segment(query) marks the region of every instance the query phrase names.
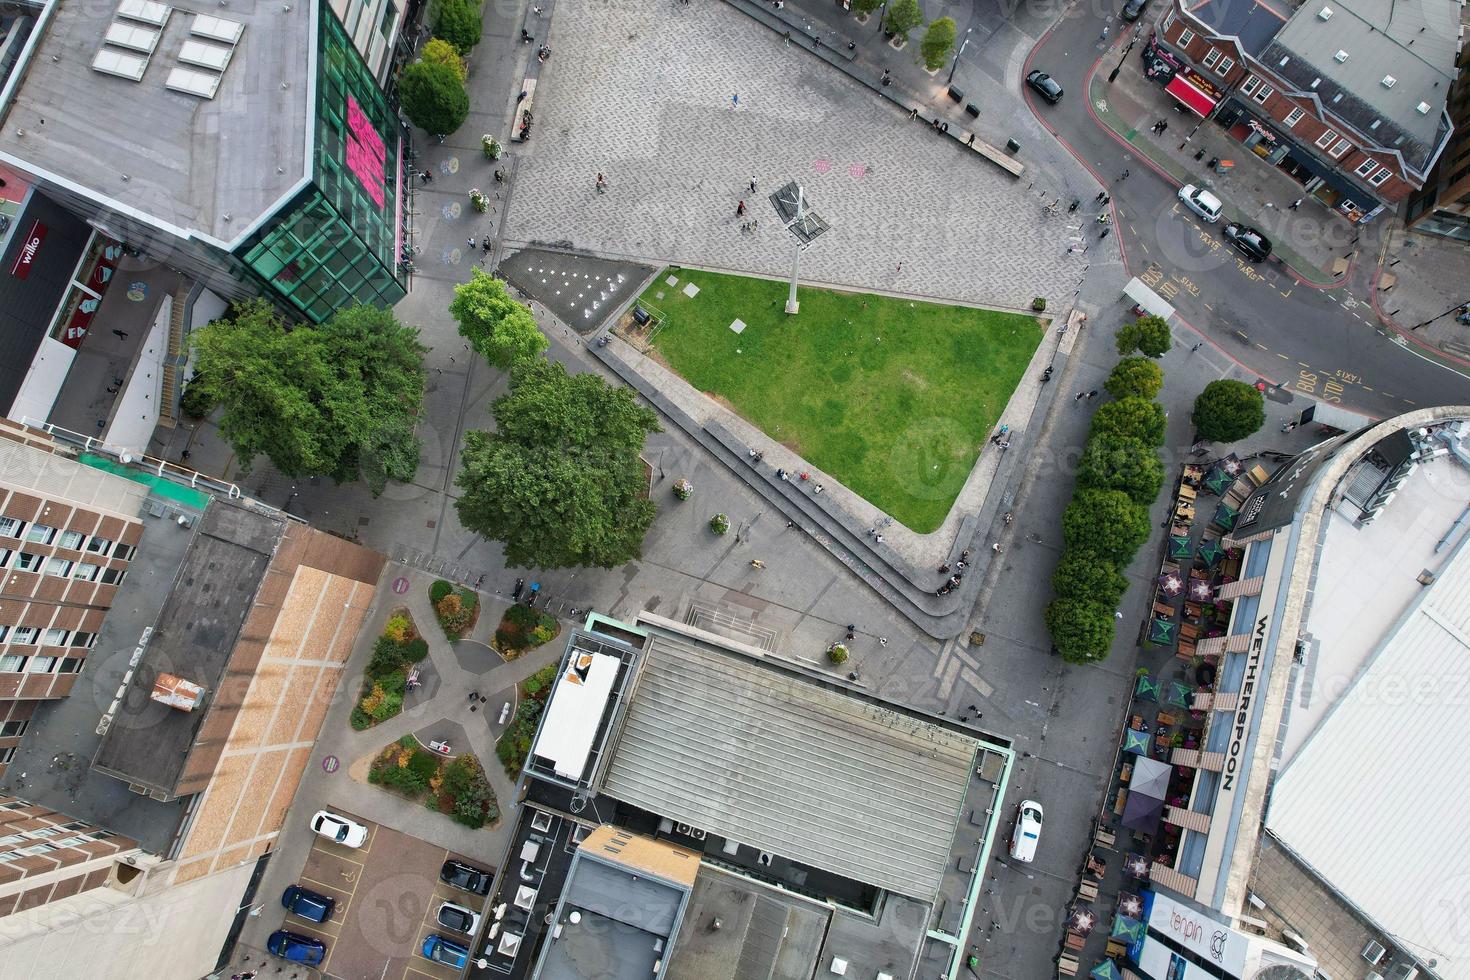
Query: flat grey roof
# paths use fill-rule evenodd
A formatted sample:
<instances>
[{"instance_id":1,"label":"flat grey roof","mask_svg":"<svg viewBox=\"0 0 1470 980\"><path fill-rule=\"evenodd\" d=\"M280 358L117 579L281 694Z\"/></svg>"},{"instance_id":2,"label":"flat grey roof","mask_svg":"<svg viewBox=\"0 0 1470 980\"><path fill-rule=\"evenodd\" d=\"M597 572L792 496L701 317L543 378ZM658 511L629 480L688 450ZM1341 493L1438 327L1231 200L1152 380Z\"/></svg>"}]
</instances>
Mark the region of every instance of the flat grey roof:
<instances>
[{"instance_id":1,"label":"flat grey roof","mask_svg":"<svg viewBox=\"0 0 1470 980\"><path fill-rule=\"evenodd\" d=\"M653 965L669 953L670 939L686 894L686 890L609 863L585 850L579 850L573 861L556 916L562 932L550 941L536 977L540 980L584 980L588 977L624 980L638 980L657 975ZM579 912L579 921L574 924L568 919L571 911Z\"/></svg>"},{"instance_id":2,"label":"flat grey roof","mask_svg":"<svg viewBox=\"0 0 1470 980\"><path fill-rule=\"evenodd\" d=\"M1186 4L1187 12L1209 27L1219 36L1236 38L1248 54L1255 56L1267 45L1292 15L1294 8L1293 0L1203 0Z\"/></svg>"},{"instance_id":3,"label":"flat grey roof","mask_svg":"<svg viewBox=\"0 0 1470 980\"><path fill-rule=\"evenodd\" d=\"M611 748L602 791L654 813L792 860L911 897L932 901L943 879L978 744L975 739L844 692L782 666L661 629L651 629L643 666L627 699L625 720Z\"/></svg>"},{"instance_id":4,"label":"flat grey roof","mask_svg":"<svg viewBox=\"0 0 1470 980\"><path fill-rule=\"evenodd\" d=\"M27 67L0 134L0 150L37 169L186 231L193 230L224 242L236 238L305 176L312 44L316 36L315 3L175 4L140 82L96 71L91 66L117 10L116 1L54 2L51 19ZM242 23L245 28L212 101L166 89L164 85L183 47L197 13Z\"/></svg>"},{"instance_id":5,"label":"flat grey roof","mask_svg":"<svg viewBox=\"0 0 1470 980\"><path fill-rule=\"evenodd\" d=\"M134 674L122 706L103 737L92 766L119 778L172 796L197 733L214 702L227 664L284 527L284 521L216 502L206 510L157 619L153 633ZM206 688L204 705L188 712L166 707L149 696L158 673L172 673Z\"/></svg>"},{"instance_id":6,"label":"flat grey roof","mask_svg":"<svg viewBox=\"0 0 1470 980\"><path fill-rule=\"evenodd\" d=\"M669 975L687 980L739 980L750 976L768 980L807 980L811 977L833 909L756 883L736 875L706 867L698 875L669 966ZM721 921L721 929L710 928L715 917Z\"/></svg>"}]
</instances>

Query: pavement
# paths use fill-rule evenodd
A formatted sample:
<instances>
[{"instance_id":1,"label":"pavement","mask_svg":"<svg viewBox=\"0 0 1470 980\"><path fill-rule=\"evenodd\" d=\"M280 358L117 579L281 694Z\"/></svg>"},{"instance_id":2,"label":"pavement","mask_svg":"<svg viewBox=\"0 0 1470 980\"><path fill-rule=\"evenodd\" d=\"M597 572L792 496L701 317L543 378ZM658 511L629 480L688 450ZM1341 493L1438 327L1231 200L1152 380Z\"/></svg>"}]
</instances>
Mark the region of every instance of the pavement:
<instances>
[{"instance_id":1,"label":"pavement","mask_svg":"<svg viewBox=\"0 0 1470 980\"><path fill-rule=\"evenodd\" d=\"M1470 297L1463 283L1470 272L1470 246L1435 235L1417 233L1395 225L1383 243L1374 281L1373 306L1386 327L1429 350L1425 352L1463 371L1470 369L1470 326L1457 322L1455 316Z\"/></svg>"}]
</instances>

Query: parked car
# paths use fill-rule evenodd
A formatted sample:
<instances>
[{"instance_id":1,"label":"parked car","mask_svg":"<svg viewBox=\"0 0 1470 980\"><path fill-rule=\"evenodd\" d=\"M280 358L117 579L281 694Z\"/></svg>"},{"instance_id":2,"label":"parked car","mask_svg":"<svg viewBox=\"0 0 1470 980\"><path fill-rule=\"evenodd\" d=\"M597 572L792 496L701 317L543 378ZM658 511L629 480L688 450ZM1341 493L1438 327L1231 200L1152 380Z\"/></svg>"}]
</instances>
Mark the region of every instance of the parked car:
<instances>
[{"instance_id":1,"label":"parked car","mask_svg":"<svg viewBox=\"0 0 1470 980\"><path fill-rule=\"evenodd\" d=\"M1271 243L1258 229L1232 221L1224 226L1223 233L1226 240L1253 262L1261 262L1270 256L1272 249Z\"/></svg>"},{"instance_id":2,"label":"parked car","mask_svg":"<svg viewBox=\"0 0 1470 980\"><path fill-rule=\"evenodd\" d=\"M1178 198L1184 205L1205 221L1212 223L1218 220L1221 214L1223 205L1219 198L1209 191L1191 184L1185 184L1178 192Z\"/></svg>"},{"instance_id":3,"label":"parked car","mask_svg":"<svg viewBox=\"0 0 1470 980\"><path fill-rule=\"evenodd\" d=\"M445 861L441 868L440 877L443 882L459 889L483 896L488 894L493 880L493 873L476 868L455 860L451 859Z\"/></svg>"},{"instance_id":4,"label":"parked car","mask_svg":"<svg viewBox=\"0 0 1470 980\"><path fill-rule=\"evenodd\" d=\"M445 902L439 907L436 917L437 922L444 927L473 936L477 931L481 916L468 908L453 902Z\"/></svg>"},{"instance_id":5,"label":"parked car","mask_svg":"<svg viewBox=\"0 0 1470 980\"><path fill-rule=\"evenodd\" d=\"M335 899L328 897L297 884L293 884L284 891L281 901L282 906L291 914L319 923L325 922L331 919L335 908Z\"/></svg>"},{"instance_id":6,"label":"parked car","mask_svg":"<svg viewBox=\"0 0 1470 980\"><path fill-rule=\"evenodd\" d=\"M273 932L267 939L267 949L271 954L291 962L297 962L309 966L320 965L326 956L326 947L320 940L283 929Z\"/></svg>"},{"instance_id":7,"label":"parked car","mask_svg":"<svg viewBox=\"0 0 1470 980\"><path fill-rule=\"evenodd\" d=\"M1027 74L1025 80L1028 86L1036 92L1050 104L1057 104L1063 97L1063 88L1057 81L1043 71L1033 70Z\"/></svg>"},{"instance_id":8,"label":"parked car","mask_svg":"<svg viewBox=\"0 0 1470 980\"><path fill-rule=\"evenodd\" d=\"M1148 4L1148 0L1127 0L1121 12L1121 16L1124 21L1135 21L1140 17Z\"/></svg>"},{"instance_id":9,"label":"parked car","mask_svg":"<svg viewBox=\"0 0 1470 980\"><path fill-rule=\"evenodd\" d=\"M423 956L433 962L445 964L457 968L463 968L467 963L469 951L466 947L438 934L432 934L424 940L421 952Z\"/></svg>"},{"instance_id":10,"label":"parked car","mask_svg":"<svg viewBox=\"0 0 1470 980\"><path fill-rule=\"evenodd\" d=\"M325 810L317 812L312 819L311 826L314 832L323 837L351 848L359 848L365 843L368 833L367 827L350 819Z\"/></svg>"},{"instance_id":11,"label":"parked car","mask_svg":"<svg viewBox=\"0 0 1470 980\"><path fill-rule=\"evenodd\" d=\"M1039 803L1031 800L1023 800L1019 805L1015 824L1010 842L1009 852L1012 859L1025 863L1033 862L1035 856L1043 821L1043 809Z\"/></svg>"}]
</instances>

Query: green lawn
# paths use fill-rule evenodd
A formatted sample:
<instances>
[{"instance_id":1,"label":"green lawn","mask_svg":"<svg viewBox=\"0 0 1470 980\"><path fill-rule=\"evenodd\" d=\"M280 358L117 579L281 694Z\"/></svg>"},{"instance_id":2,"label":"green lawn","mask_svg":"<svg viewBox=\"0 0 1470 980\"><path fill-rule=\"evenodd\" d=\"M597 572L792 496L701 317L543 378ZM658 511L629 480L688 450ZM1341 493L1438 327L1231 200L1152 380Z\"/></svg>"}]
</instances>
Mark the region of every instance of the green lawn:
<instances>
[{"instance_id":1,"label":"green lawn","mask_svg":"<svg viewBox=\"0 0 1470 980\"><path fill-rule=\"evenodd\" d=\"M926 534L940 526L1044 333L1043 325L1031 316L816 289L801 288L799 315L784 314L787 283L735 276L674 269L662 272L642 300L669 318L654 345L665 361L697 388L723 399L744 417L913 530ZM687 280L701 290L693 299L681 292ZM728 328L737 316L748 325L740 335ZM669 274L680 278L676 288L665 285Z\"/></svg>"}]
</instances>

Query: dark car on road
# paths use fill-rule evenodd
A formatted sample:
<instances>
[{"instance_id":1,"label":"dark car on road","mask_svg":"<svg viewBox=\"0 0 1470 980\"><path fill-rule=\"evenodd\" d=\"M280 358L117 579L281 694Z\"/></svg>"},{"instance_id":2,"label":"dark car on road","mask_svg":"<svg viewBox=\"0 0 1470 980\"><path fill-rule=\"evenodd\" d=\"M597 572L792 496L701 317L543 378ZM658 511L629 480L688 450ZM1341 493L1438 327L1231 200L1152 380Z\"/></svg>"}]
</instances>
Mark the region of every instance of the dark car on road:
<instances>
[{"instance_id":1,"label":"dark car on road","mask_svg":"<svg viewBox=\"0 0 1470 980\"><path fill-rule=\"evenodd\" d=\"M320 940L307 936L285 930L277 930L267 938L267 950L272 954L291 962L298 962L308 966L320 965L325 957L326 947Z\"/></svg>"},{"instance_id":2,"label":"dark car on road","mask_svg":"<svg viewBox=\"0 0 1470 980\"><path fill-rule=\"evenodd\" d=\"M1054 104L1058 103L1063 95L1062 86L1046 73L1038 70L1034 70L1028 73L1025 80L1028 86L1036 92L1049 103Z\"/></svg>"},{"instance_id":3,"label":"dark car on road","mask_svg":"<svg viewBox=\"0 0 1470 980\"><path fill-rule=\"evenodd\" d=\"M1258 230L1249 226L1232 222L1224 226L1223 233L1225 239L1250 260L1254 262L1261 262L1270 256L1272 249L1270 241Z\"/></svg>"},{"instance_id":4,"label":"dark car on road","mask_svg":"<svg viewBox=\"0 0 1470 980\"><path fill-rule=\"evenodd\" d=\"M440 877L443 882L456 888L483 896L489 893L494 873L475 868L455 860L451 859L445 861L441 868Z\"/></svg>"},{"instance_id":5,"label":"dark car on road","mask_svg":"<svg viewBox=\"0 0 1470 980\"><path fill-rule=\"evenodd\" d=\"M1125 4L1121 11L1121 16L1124 21L1136 21L1145 9L1149 0L1129 0Z\"/></svg>"}]
</instances>

